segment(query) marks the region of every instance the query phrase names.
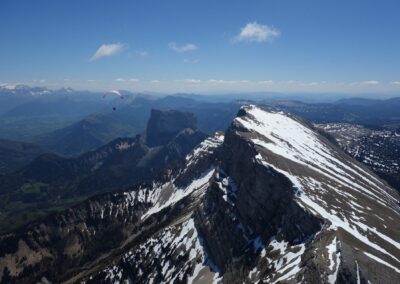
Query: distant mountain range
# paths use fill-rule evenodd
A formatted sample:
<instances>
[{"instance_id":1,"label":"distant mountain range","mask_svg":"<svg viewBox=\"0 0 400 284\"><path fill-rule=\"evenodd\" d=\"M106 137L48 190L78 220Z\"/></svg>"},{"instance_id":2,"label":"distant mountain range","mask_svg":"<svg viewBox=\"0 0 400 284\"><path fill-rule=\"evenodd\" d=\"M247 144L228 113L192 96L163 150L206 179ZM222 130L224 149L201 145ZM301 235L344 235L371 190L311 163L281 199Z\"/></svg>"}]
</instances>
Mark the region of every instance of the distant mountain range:
<instances>
[{"instance_id":1,"label":"distant mountain range","mask_svg":"<svg viewBox=\"0 0 400 284\"><path fill-rule=\"evenodd\" d=\"M42 154L27 165L13 173L0 176L1 192L0 210L2 213L0 217L0 231L9 230L40 217L54 210L61 210L65 207L96 193L123 188L154 177L168 165L173 163L183 157L205 138L206 134L197 129L196 120L192 114L176 111L163 111L153 110L145 133L132 138L119 138L93 151L88 152L75 158L67 158L52 154Z\"/></svg>"},{"instance_id":2,"label":"distant mountain range","mask_svg":"<svg viewBox=\"0 0 400 284\"><path fill-rule=\"evenodd\" d=\"M77 155L95 149L108 143L118 137L132 137L144 130L143 129L141 124L137 129L135 124L131 125L128 121L124 121L118 116L108 113L99 113L97 114L92 114L77 122L64 128L58 129L42 137L37 143L50 150L59 154L70 156Z\"/></svg>"},{"instance_id":3,"label":"distant mountain range","mask_svg":"<svg viewBox=\"0 0 400 284\"><path fill-rule=\"evenodd\" d=\"M374 100L353 98L351 99L343 99L333 103L316 103L314 104L297 101L287 100L269 100L260 102L259 104L267 108L287 111L300 116L317 123L342 122L356 123L364 125L379 127L387 127L396 128L400 123L400 98L395 98L384 100Z\"/></svg>"},{"instance_id":4,"label":"distant mountain range","mask_svg":"<svg viewBox=\"0 0 400 284\"><path fill-rule=\"evenodd\" d=\"M54 131L71 125L94 114L106 114L112 112L112 106L114 102L114 98L103 98L103 93L99 92L76 91L71 89L66 89L52 90L45 88L32 88L25 86L16 86L14 89L0 88L0 138L12 140L19 140L36 143ZM129 103L137 94L126 92L126 103Z\"/></svg>"},{"instance_id":5,"label":"distant mountain range","mask_svg":"<svg viewBox=\"0 0 400 284\"><path fill-rule=\"evenodd\" d=\"M170 110L178 109L187 112L193 113L197 121L198 128L204 132L210 134L227 127L239 108L238 103L208 103L180 97L168 96L168 97L156 99L145 97L138 97L132 100L129 104L120 106L114 111L109 111L92 114L73 124L54 131L42 136L36 143L54 152L67 156L80 154L97 148L119 137L134 136L144 130L151 113L151 109Z\"/></svg>"},{"instance_id":6,"label":"distant mountain range","mask_svg":"<svg viewBox=\"0 0 400 284\"><path fill-rule=\"evenodd\" d=\"M35 143L50 151L67 156L74 156L99 147L121 136L128 136L132 137L144 131L152 108L164 110L176 109L193 113L197 119L199 129L209 134L226 129L241 105L247 103L255 103L273 109L287 111L301 116L315 123L344 122L356 123L376 127L388 127L397 128L400 124L400 99L395 98L382 100L357 98L342 99L334 102L324 103L308 103L292 99L278 99L287 95L274 93L268 94L245 94L206 96L191 94L179 94L161 97L148 94L139 94L123 91L126 99L122 100L113 97L103 98L103 93L97 92L78 91L70 89L51 90L46 88L16 85L0 87L0 138ZM301 99L303 95L289 97ZM303 94L304 99L310 97Z\"/></svg>"}]
</instances>

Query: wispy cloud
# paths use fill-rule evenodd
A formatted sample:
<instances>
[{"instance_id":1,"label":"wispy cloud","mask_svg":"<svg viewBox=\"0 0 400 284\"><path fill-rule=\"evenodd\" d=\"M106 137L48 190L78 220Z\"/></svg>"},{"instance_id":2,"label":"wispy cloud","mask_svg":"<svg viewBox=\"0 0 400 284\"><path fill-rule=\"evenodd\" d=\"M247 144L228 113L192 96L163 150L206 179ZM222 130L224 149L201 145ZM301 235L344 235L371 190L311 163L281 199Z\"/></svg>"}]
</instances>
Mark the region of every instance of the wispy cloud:
<instances>
[{"instance_id":1,"label":"wispy cloud","mask_svg":"<svg viewBox=\"0 0 400 284\"><path fill-rule=\"evenodd\" d=\"M233 84L238 82L239 81L231 80L227 80L215 79L212 79L208 80L208 83L217 84Z\"/></svg>"},{"instance_id":2,"label":"wispy cloud","mask_svg":"<svg viewBox=\"0 0 400 284\"><path fill-rule=\"evenodd\" d=\"M170 42L168 45L168 47L176 52L181 53L197 50L198 48L195 44L189 43L186 44L182 46L178 46L175 42Z\"/></svg>"},{"instance_id":3,"label":"wispy cloud","mask_svg":"<svg viewBox=\"0 0 400 284\"><path fill-rule=\"evenodd\" d=\"M124 46L122 43L113 43L111 44L104 44L100 46L91 58L90 60L93 61L103 57L107 57L115 55L119 53L123 50Z\"/></svg>"},{"instance_id":4,"label":"wispy cloud","mask_svg":"<svg viewBox=\"0 0 400 284\"><path fill-rule=\"evenodd\" d=\"M379 85L380 83L379 81L373 80L369 80L367 81L363 81L359 83L362 85Z\"/></svg>"},{"instance_id":5,"label":"wispy cloud","mask_svg":"<svg viewBox=\"0 0 400 284\"><path fill-rule=\"evenodd\" d=\"M232 40L235 42L240 42L244 41L251 42L263 42L270 41L280 36L280 34L281 34L279 30L271 26L258 24L257 22L250 22L245 25L241 30L239 34Z\"/></svg>"},{"instance_id":6,"label":"wispy cloud","mask_svg":"<svg viewBox=\"0 0 400 284\"><path fill-rule=\"evenodd\" d=\"M261 81L258 81L258 84L269 85L275 84L274 83L274 81L270 80L265 80Z\"/></svg>"},{"instance_id":7,"label":"wispy cloud","mask_svg":"<svg viewBox=\"0 0 400 284\"><path fill-rule=\"evenodd\" d=\"M201 83L202 81L198 79L187 79L185 80L184 81L184 82L189 83Z\"/></svg>"},{"instance_id":8,"label":"wispy cloud","mask_svg":"<svg viewBox=\"0 0 400 284\"><path fill-rule=\"evenodd\" d=\"M375 92L379 90L392 92L400 87L400 80L384 81L377 80L361 81L316 81L291 80L265 77L258 80L251 80L248 78L234 78L214 77L204 78L195 76L191 77L189 76L181 78L171 79L140 79L134 78L135 74L126 75L120 74L121 78L115 77L110 80L98 80L74 79L67 83L70 87L75 87L83 83L87 89L99 90L108 89L112 87L121 86L125 89L138 91L139 90L158 91L175 93L176 92L203 92L207 93L214 92L228 92L232 91L239 92L263 92L267 91L280 92L304 92L317 93L329 92L352 93ZM47 81L45 84L50 86L53 82Z\"/></svg>"},{"instance_id":9,"label":"wispy cloud","mask_svg":"<svg viewBox=\"0 0 400 284\"><path fill-rule=\"evenodd\" d=\"M313 86L317 86L321 84L318 82L303 82L299 84L302 86L308 86L312 87Z\"/></svg>"}]
</instances>

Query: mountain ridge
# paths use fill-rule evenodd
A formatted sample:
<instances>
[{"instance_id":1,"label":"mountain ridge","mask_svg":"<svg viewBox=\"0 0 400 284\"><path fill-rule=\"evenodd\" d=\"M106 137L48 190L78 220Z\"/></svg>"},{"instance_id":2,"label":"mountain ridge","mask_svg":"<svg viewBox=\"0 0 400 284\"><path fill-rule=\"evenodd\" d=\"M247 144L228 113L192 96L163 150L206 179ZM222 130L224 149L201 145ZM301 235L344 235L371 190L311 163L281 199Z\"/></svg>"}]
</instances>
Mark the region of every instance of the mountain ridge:
<instances>
[{"instance_id":1,"label":"mountain ridge","mask_svg":"<svg viewBox=\"0 0 400 284\"><path fill-rule=\"evenodd\" d=\"M400 228L397 221L400 214L399 195L384 182L321 135L300 118L286 113L269 111L253 106L242 107L224 136L220 133L206 139L174 167L167 169L157 179L120 192L98 196L68 213L79 217L79 222L65 214L54 215L58 223L47 222L31 227L29 231L2 236L2 242L13 245L0 247L0 266L4 266L2 278L17 279L23 283L31 279L55 281L69 281L91 283L112 283L122 281L153 282L186 282L195 283L208 282L235 283L264 281L292 283L307 282L352 283L372 281L395 283L400 280ZM89 247L91 243L95 248L111 229L116 237L111 239L113 247L121 248L107 251L108 257L102 258ZM37 257L18 262L17 251L23 247L34 252ZM60 259L62 251L75 251ZM57 246L60 236L67 241ZM43 242L46 236L51 237L49 242ZM69 272L61 272L63 268L69 267ZM47 263L45 254L51 258Z\"/></svg>"}]
</instances>

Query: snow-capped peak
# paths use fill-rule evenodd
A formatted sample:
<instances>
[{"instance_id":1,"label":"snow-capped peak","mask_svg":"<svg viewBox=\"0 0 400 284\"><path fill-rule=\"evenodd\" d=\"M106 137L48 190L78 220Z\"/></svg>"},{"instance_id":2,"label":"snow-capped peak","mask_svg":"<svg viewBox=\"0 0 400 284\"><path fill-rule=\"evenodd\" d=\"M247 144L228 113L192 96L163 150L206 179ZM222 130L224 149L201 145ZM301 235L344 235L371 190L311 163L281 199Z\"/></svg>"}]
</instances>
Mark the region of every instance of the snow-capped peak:
<instances>
[{"instance_id":1,"label":"snow-capped peak","mask_svg":"<svg viewBox=\"0 0 400 284\"><path fill-rule=\"evenodd\" d=\"M343 153L301 119L282 112L270 112L254 106L248 106L241 109L241 115L235 119L235 123L241 126L237 128L245 134L241 135L252 142L257 152L255 160L266 167L282 174L290 180L297 191L296 202L307 211L322 219L334 229L343 232L359 246L360 253L400 273L400 227L398 223L400 215L398 194L368 170Z\"/></svg>"}]
</instances>

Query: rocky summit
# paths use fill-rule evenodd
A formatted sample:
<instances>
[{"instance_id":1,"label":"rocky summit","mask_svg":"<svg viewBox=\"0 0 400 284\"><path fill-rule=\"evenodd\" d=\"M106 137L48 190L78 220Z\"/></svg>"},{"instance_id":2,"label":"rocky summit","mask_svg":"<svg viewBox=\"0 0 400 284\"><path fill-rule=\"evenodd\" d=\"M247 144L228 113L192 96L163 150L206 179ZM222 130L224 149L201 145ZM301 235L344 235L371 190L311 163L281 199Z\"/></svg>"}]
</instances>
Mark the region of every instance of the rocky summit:
<instances>
[{"instance_id":1,"label":"rocky summit","mask_svg":"<svg viewBox=\"0 0 400 284\"><path fill-rule=\"evenodd\" d=\"M400 283L400 198L397 192L302 119L282 112L267 111L251 105L242 107L225 134L219 133L206 139L177 164L168 168L153 180L123 191L98 195L64 212L0 237L0 275L3 283L61 283L318 283Z\"/></svg>"}]
</instances>

